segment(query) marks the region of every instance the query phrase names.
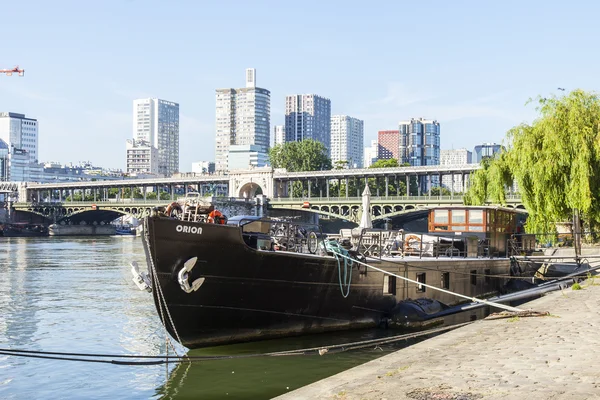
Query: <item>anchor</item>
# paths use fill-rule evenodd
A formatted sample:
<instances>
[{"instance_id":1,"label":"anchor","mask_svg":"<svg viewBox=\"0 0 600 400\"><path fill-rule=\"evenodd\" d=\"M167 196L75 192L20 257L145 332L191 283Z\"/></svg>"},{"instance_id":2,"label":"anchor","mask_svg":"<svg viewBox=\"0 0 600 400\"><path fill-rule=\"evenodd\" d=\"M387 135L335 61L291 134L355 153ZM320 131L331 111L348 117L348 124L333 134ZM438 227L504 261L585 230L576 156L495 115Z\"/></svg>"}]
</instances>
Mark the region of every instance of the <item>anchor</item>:
<instances>
[{"instance_id":1,"label":"anchor","mask_svg":"<svg viewBox=\"0 0 600 400\"><path fill-rule=\"evenodd\" d=\"M184 263L184 267L179 271L178 276L178 281L182 290L187 293L190 293L197 290L204 283L205 279L204 277L199 278L193 281L192 285L190 287L189 278L189 273L194 267L197 261L197 256L189 259Z\"/></svg>"}]
</instances>

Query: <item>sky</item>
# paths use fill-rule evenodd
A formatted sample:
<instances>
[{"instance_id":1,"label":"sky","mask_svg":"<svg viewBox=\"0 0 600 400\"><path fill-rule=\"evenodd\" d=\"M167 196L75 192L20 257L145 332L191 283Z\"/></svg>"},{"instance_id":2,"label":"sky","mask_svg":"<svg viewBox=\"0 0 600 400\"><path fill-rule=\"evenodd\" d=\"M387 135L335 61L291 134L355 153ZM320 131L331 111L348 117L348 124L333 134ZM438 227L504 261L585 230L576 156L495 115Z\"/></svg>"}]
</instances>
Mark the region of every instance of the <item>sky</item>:
<instances>
[{"instance_id":1,"label":"sky","mask_svg":"<svg viewBox=\"0 0 600 400\"><path fill-rule=\"evenodd\" d=\"M257 68L257 85L271 91L271 126L283 124L285 95L314 93L331 99L332 114L344 114L364 120L365 147L376 138L379 130L398 129L398 121L421 117L438 120L441 127L441 149L469 148L484 142L502 143L509 128L536 119L535 105L526 103L532 98L562 93L557 88L596 91L600 85L600 54L598 50L600 3L589 1L407 1L401 0L373 2L345 0L285 2L281 1L160 1L146 0L60 1L22 1L4 4L0 10L0 69L18 66L25 69L25 77L0 75L0 111L18 112L39 120L39 161L73 162L90 161L96 166L125 169L125 141L133 136L133 99L155 97L180 103L180 171L191 171L191 162L214 159L215 133L215 88L243 87L245 68Z\"/></svg>"}]
</instances>

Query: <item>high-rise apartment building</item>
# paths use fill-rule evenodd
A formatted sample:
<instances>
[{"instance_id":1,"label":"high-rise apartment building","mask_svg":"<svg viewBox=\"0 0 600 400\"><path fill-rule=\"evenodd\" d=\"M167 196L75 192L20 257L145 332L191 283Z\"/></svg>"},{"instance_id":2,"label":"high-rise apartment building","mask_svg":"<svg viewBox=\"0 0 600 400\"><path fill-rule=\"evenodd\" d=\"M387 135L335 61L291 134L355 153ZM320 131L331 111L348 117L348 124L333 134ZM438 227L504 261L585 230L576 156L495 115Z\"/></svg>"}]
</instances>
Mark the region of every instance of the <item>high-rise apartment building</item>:
<instances>
[{"instance_id":1,"label":"high-rise apartment building","mask_svg":"<svg viewBox=\"0 0 600 400\"><path fill-rule=\"evenodd\" d=\"M151 165L148 170L143 172L151 173L155 170L160 174L168 177L179 171L179 104L172 102L155 98L150 98L146 99L138 99L133 101L133 138L136 143L145 143L156 148L158 152L158 156L156 160L157 166ZM130 168L128 163L127 169L129 172Z\"/></svg>"},{"instance_id":2,"label":"high-rise apartment building","mask_svg":"<svg viewBox=\"0 0 600 400\"><path fill-rule=\"evenodd\" d=\"M276 145L285 143L285 125L278 125L274 126L274 144Z\"/></svg>"},{"instance_id":3,"label":"high-rise apartment building","mask_svg":"<svg viewBox=\"0 0 600 400\"><path fill-rule=\"evenodd\" d=\"M38 162L38 122L36 119L28 118L23 114L8 112L0 112L0 140L5 143L2 146L4 155L2 164L4 172L0 179L7 181L38 181L43 168Z\"/></svg>"},{"instance_id":4,"label":"high-rise apartment building","mask_svg":"<svg viewBox=\"0 0 600 400\"><path fill-rule=\"evenodd\" d=\"M434 120L426 120L422 118L416 119L413 118L409 121L401 121L399 124L400 141L399 148L400 163L408 163L412 166L440 165L440 123Z\"/></svg>"},{"instance_id":5,"label":"high-rise apartment building","mask_svg":"<svg viewBox=\"0 0 600 400\"><path fill-rule=\"evenodd\" d=\"M494 143L483 143L483 144L475 146L474 151L475 158L474 163L478 164L485 158L492 158L496 154L500 152L502 148L502 145Z\"/></svg>"},{"instance_id":6,"label":"high-rise apartment building","mask_svg":"<svg viewBox=\"0 0 600 400\"><path fill-rule=\"evenodd\" d=\"M228 154L231 145L251 145L258 146L260 154L258 158L263 159L267 157L270 144L270 91L256 86L256 69L246 69L246 87L237 89L216 89L216 136L215 167L217 172L228 171Z\"/></svg>"},{"instance_id":7,"label":"high-rise apartment building","mask_svg":"<svg viewBox=\"0 0 600 400\"><path fill-rule=\"evenodd\" d=\"M463 165L472 163L472 152L463 148L464 149L441 150L440 155L440 165ZM444 175L442 178L442 186L454 192L464 192L465 186L464 188L463 176L461 173L456 175Z\"/></svg>"},{"instance_id":8,"label":"high-rise apartment building","mask_svg":"<svg viewBox=\"0 0 600 400\"><path fill-rule=\"evenodd\" d=\"M331 117L331 139L330 156L333 165L337 162L347 162L347 168L363 168L364 134L364 121L344 115L335 115Z\"/></svg>"},{"instance_id":9,"label":"high-rise apartment building","mask_svg":"<svg viewBox=\"0 0 600 400\"><path fill-rule=\"evenodd\" d=\"M286 141L301 141L306 139L310 139L318 141L324 144L329 151L330 149L331 125L331 100L314 94L302 94L300 95L290 95L286 96L285 116L285 127Z\"/></svg>"},{"instance_id":10,"label":"high-rise apartment building","mask_svg":"<svg viewBox=\"0 0 600 400\"><path fill-rule=\"evenodd\" d=\"M378 144L379 146L377 155L378 159L391 159L393 158L400 161L399 151L400 145L400 135L399 130L387 130L383 131L378 131Z\"/></svg>"},{"instance_id":11,"label":"high-rise apartment building","mask_svg":"<svg viewBox=\"0 0 600 400\"><path fill-rule=\"evenodd\" d=\"M369 167L379 159L378 157L379 147L378 140L372 140L371 142L371 146L364 149L363 165L364 169Z\"/></svg>"},{"instance_id":12,"label":"high-rise apartment building","mask_svg":"<svg viewBox=\"0 0 600 400\"><path fill-rule=\"evenodd\" d=\"M412 166L440 165L440 124L435 120L427 120L422 118L416 119L413 118L408 121L401 121L399 124L400 140L399 147L400 164L408 163ZM424 193L429 192L432 187L440 186L439 177L433 176L430 181L423 177L420 178L418 189L420 193Z\"/></svg>"}]
</instances>

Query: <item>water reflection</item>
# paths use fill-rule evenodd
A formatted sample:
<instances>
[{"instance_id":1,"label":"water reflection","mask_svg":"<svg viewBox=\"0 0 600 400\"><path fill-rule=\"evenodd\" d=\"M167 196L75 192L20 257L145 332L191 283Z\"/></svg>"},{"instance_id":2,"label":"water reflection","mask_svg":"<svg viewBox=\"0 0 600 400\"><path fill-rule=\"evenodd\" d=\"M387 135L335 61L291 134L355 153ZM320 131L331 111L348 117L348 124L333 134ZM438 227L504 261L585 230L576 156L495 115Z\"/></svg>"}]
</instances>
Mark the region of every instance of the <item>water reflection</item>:
<instances>
[{"instance_id":1,"label":"water reflection","mask_svg":"<svg viewBox=\"0 0 600 400\"><path fill-rule=\"evenodd\" d=\"M120 354L165 354L165 340L161 324L154 312L151 296L138 290L131 280L128 263L133 260L143 263L143 250L140 240L104 237L86 238L0 238L0 347L18 348L32 350ZM150 398L165 380L167 372L163 366L145 367L123 367L111 365L0 356L0 398L5 399L30 397L39 398Z\"/></svg>"}]
</instances>

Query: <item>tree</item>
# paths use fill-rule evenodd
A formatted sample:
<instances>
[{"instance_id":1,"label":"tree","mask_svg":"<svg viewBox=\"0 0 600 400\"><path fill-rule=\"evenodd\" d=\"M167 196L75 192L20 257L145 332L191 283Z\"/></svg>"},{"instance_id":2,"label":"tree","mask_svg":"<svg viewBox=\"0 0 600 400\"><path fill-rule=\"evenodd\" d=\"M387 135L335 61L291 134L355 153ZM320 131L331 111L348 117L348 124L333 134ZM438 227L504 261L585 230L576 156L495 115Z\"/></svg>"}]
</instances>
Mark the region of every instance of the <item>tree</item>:
<instances>
[{"instance_id":1,"label":"tree","mask_svg":"<svg viewBox=\"0 0 600 400\"><path fill-rule=\"evenodd\" d=\"M392 158L390 159L380 159L373 163L369 168L385 168L400 167L399 163L397 159Z\"/></svg>"},{"instance_id":2,"label":"tree","mask_svg":"<svg viewBox=\"0 0 600 400\"><path fill-rule=\"evenodd\" d=\"M465 197L466 204L482 204L488 198L503 205L505 188L516 180L522 200L528 212L527 230L531 232L555 232L555 222L570 220L575 210L580 213L583 220L592 225L600 223L600 175L596 173L600 168L600 99L596 93L575 90L567 95L560 97L537 98L539 116L531 125L524 123L509 130L506 137L507 151L501 153L473 175L471 187Z\"/></svg>"},{"instance_id":3,"label":"tree","mask_svg":"<svg viewBox=\"0 0 600 400\"><path fill-rule=\"evenodd\" d=\"M304 140L298 142L294 141L276 145L269 150L269 159L273 168L284 168L290 172L328 170L332 168L331 160L328 156L327 148L320 142L312 140Z\"/></svg>"}]
</instances>

